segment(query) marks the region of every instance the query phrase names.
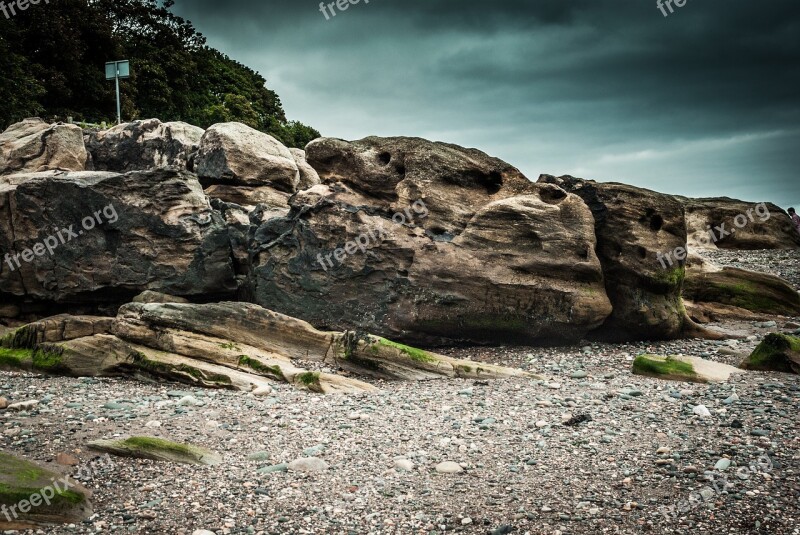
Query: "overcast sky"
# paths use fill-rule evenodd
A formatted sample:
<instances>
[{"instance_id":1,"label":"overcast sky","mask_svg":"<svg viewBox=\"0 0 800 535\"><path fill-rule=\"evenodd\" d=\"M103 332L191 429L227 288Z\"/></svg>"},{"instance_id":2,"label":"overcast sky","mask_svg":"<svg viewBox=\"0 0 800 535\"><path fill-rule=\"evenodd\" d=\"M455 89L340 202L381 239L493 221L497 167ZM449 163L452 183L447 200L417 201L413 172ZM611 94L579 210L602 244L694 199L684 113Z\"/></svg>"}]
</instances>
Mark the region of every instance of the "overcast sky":
<instances>
[{"instance_id":1,"label":"overcast sky","mask_svg":"<svg viewBox=\"0 0 800 535\"><path fill-rule=\"evenodd\" d=\"M770 200L784 207L800 204L800 3L796 0L686 0L686 5L665 18L652 0L372 0L354 5L327 20L316 0L177 0L174 12L192 21L212 46L260 72L281 98L288 116L317 128L326 136L355 140L370 135L417 136L481 149L520 168L533 181L540 173L569 174L596 180L624 182L669 193L697 196L731 196L753 201Z\"/></svg>"}]
</instances>

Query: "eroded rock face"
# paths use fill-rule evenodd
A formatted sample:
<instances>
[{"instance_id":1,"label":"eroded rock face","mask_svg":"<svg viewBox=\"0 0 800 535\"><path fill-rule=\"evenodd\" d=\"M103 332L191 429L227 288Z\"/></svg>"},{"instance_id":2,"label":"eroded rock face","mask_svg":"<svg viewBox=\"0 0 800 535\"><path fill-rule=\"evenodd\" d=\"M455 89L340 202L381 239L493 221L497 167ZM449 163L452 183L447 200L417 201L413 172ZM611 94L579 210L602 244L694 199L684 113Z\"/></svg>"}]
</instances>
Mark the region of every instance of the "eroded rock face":
<instances>
[{"instance_id":1,"label":"eroded rock face","mask_svg":"<svg viewBox=\"0 0 800 535\"><path fill-rule=\"evenodd\" d=\"M96 172L14 175L0 179L0 282L0 299L23 306L32 301L66 304L92 303L118 306L144 290L156 290L178 296L225 296L236 290L227 230L219 214L211 209L199 183L193 175L171 169L123 174Z\"/></svg>"},{"instance_id":2,"label":"eroded rock face","mask_svg":"<svg viewBox=\"0 0 800 535\"><path fill-rule=\"evenodd\" d=\"M304 190L321 183L320 178L316 170L307 163L306 158L305 151L297 148L289 148L290 151L298 167L300 174L300 179L297 190Z\"/></svg>"},{"instance_id":3,"label":"eroded rock face","mask_svg":"<svg viewBox=\"0 0 800 535\"><path fill-rule=\"evenodd\" d=\"M768 249L800 249L800 235L795 229L787 213L779 207L771 203L750 203L725 197L697 199L677 197L684 205L686 212L688 244L696 249L740 249L745 250ZM709 235L709 229L714 233Z\"/></svg>"},{"instance_id":4,"label":"eroded rock face","mask_svg":"<svg viewBox=\"0 0 800 535\"><path fill-rule=\"evenodd\" d=\"M234 122L213 125L204 134L194 162L194 169L205 188L215 185L233 186L239 188L271 188L284 193L292 193L296 191L301 177L300 171L294 157L287 147L270 135L260 132L243 124ZM217 192L212 196L228 202L238 201L221 195Z\"/></svg>"},{"instance_id":5,"label":"eroded rock face","mask_svg":"<svg viewBox=\"0 0 800 535\"><path fill-rule=\"evenodd\" d=\"M0 176L16 173L28 173L52 170L83 171L86 165L87 153L84 144L82 131L78 126L60 123L51 125L38 118L31 118L12 125L0 135Z\"/></svg>"},{"instance_id":6,"label":"eroded rock face","mask_svg":"<svg viewBox=\"0 0 800 535\"><path fill-rule=\"evenodd\" d=\"M119 125L107 130L88 133L85 138L87 148L91 156L93 169L100 171L127 172L137 170L148 170L158 168L169 168L186 171L191 155L198 150L204 130L183 122L171 122L163 123L157 119L149 119Z\"/></svg>"},{"instance_id":7,"label":"eroded rock face","mask_svg":"<svg viewBox=\"0 0 800 535\"><path fill-rule=\"evenodd\" d=\"M611 183L598 183L569 176L560 177L541 175L539 183L554 184L581 197L593 212L597 239L597 253L602 264L606 290L614 308L613 312L597 335L603 339L616 340L677 338L683 333L686 314L681 299L681 289L685 271L686 229L683 206L671 196L627 185ZM663 254L683 248L684 260L661 261Z\"/></svg>"},{"instance_id":8,"label":"eroded rock face","mask_svg":"<svg viewBox=\"0 0 800 535\"><path fill-rule=\"evenodd\" d=\"M254 232L250 243L253 256L251 286L255 302L329 328L361 328L389 337L420 342L484 341L519 342L576 340L601 324L612 310L603 288L600 264L594 252L594 221L582 200L554 186L532 184L514 167L474 150L409 138L370 138L352 143L324 138L308 144L307 157L325 183L298 193L289 201L293 211L285 218L267 220Z\"/></svg>"}]
</instances>

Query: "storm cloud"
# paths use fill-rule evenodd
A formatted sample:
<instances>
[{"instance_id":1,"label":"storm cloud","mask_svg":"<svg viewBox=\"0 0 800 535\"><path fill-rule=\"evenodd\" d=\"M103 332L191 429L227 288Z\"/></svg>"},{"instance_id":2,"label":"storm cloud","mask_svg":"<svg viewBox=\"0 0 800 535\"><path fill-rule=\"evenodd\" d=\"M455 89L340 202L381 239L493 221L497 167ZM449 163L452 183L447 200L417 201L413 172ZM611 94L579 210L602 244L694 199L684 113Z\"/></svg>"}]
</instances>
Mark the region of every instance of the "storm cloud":
<instances>
[{"instance_id":1,"label":"storm cloud","mask_svg":"<svg viewBox=\"0 0 800 535\"><path fill-rule=\"evenodd\" d=\"M540 173L569 174L602 181L618 181L666 192L695 196L731 196L753 201L772 201L782 206L800 205L800 28L800 5L794 0L691 0L665 18L653 0L429 0L364 0L326 19L317 0L177 0L174 12L192 21L212 45L263 74L281 97L288 116L314 126L327 136L356 140L369 135L408 135L475 147L514 164L534 181Z\"/></svg>"}]
</instances>

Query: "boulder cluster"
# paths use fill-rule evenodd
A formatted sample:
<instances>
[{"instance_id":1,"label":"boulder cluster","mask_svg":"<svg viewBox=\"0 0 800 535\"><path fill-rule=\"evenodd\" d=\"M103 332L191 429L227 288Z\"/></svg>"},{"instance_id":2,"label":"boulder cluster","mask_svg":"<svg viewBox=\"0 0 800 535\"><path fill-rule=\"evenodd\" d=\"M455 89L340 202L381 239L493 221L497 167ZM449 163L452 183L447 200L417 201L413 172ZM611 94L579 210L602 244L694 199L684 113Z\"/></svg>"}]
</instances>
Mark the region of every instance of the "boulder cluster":
<instances>
[{"instance_id":1,"label":"boulder cluster","mask_svg":"<svg viewBox=\"0 0 800 535\"><path fill-rule=\"evenodd\" d=\"M143 291L158 292L195 303L226 301L254 304L328 330L362 332L423 344L472 343L565 343L588 337L617 340L668 339L705 332L694 322L707 316L691 313L700 302L764 312L799 313L798 293L778 278L736 270L719 270L698 258L671 256L669 266L658 255L691 248L686 243L703 225L726 221L749 207L740 201L683 199L626 185L543 175L534 183L513 166L477 150L414 138L316 139L303 150L289 149L274 138L239 123L217 124L205 130L180 122L138 121L101 131L28 119L0 133L0 322L13 327L60 313L111 317ZM759 248L799 248L800 242L784 211L769 204L769 224L757 219L744 233L712 246ZM72 224L76 238L52 252L36 246ZM110 206L118 217L82 228L80 222ZM425 207L425 218L396 218L414 204ZM357 251L347 246L376 229L381 230ZM683 302L691 297L689 315ZM318 261L333 256L340 262Z\"/></svg>"}]
</instances>

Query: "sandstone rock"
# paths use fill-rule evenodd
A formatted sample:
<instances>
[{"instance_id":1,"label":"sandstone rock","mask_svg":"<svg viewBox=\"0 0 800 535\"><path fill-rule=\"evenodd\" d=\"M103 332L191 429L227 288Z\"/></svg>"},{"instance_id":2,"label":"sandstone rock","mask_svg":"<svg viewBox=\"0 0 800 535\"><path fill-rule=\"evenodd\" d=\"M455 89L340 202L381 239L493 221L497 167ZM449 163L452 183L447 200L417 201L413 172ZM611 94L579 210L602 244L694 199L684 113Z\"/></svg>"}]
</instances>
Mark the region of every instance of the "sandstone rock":
<instances>
[{"instance_id":1,"label":"sandstone rock","mask_svg":"<svg viewBox=\"0 0 800 535\"><path fill-rule=\"evenodd\" d=\"M0 410L4 410L8 407L9 403L7 399L4 397L0 397Z\"/></svg>"},{"instance_id":2,"label":"sandstone rock","mask_svg":"<svg viewBox=\"0 0 800 535\"><path fill-rule=\"evenodd\" d=\"M532 378L536 377L521 370L454 359L368 335L318 331L303 321L278 314L255 305L242 303L222 303L202 305L172 303L160 304L133 303L122 307L110 333L89 334L88 329L65 328L70 322L63 315L17 329L0 340L4 366L52 374L78 376L120 376L141 375L186 383L201 387L235 389L247 392L268 392L272 381L286 382L299 389L320 393L375 392L376 387L359 380L326 373L308 371L296 366L293 359L322 362L357 374L387 379L418 380L448 377L481 379L509 377ZM78 334L88 335L76 338L68 338Z\"/></svg>"},{"instance_id":3,"label":"sandstone rock","mask_svg":"<svg viewBox=\"0 0 800 535\"><path fill-rule=\"evenodd\" d=\"M82 131L78 126L60 123L51 125L38 118L31 118L12 125L0 135L0 175L19 173L31 173L50 170L84 171L86 165L87 153L84 144Z\"/></svg>"},{"instance_id":4,"label":"sandstone rock","mask_svg":"<svg viewBox=\"0 0 800 535\"><path fill-rule=\"evenodd\" d=\"M300 173L300 179L297 189L302 190L307 189L321 183L320 178L316 170L307 163L305 151L297 148L290 148L289 150L293 157Z\"/></svg>"},{"instance_id":5,"label":"sandstone rock","mask_svg":"<svg viewBox=\"0 0 800 535\"><path fill-rule=\"evenodd\" d=\"M782 334L773 333L768 335L764 340L742 364L741 367L748 370L771 371L800 374L800 338Z\"/></svg>"},{"instance_id":6,"label":"sandstone rock","mask_svg":"<svg viewBox=\"0 0 800 535\"><path fill-rule=\"evenodd\" d=\"M686 225L682 205L671 196L627 185L612 183L598 183L569 176L557 177L542 174L539 183L555 184L581 197L591 209L596 223L597 249L605 278L605 286L614 310L597 335L603 339L616 340L677 338L684 332L687 319L681 299L681 289L684 276L683 262L676 261L671 265L665 260L662 265L658 255L686 248Z\"/></svg>"},{"instance_id":7,"label":"sandstone rock","mask_svg":"<svg viewBox=\"0 0 800 535\"><path fill-rule=\"evenodd\" d=\"M146 290L132 299L132 302L137 303L188 303L189 301L184 298L173 296L166 294L149 290Z\"/></svg>"},{"instance_id":8,"label":"sandstone rock","mask_svg":"<svg viewBox=\"0 0 800 535\"><path fill-rule=\"evenodd\" d=\"M295 192L300 181L300 173L294 158L288 148L273 137L242 124L233 122L216 124L209 128L202 137L198 154L195 159L195 170L204 186L219 184L255 187L262 186L271 186L280 191L291 193Z\"/></svg>"},{"instance_id":9,"label":"sandstone rock","mask_svg":"<svg viewBox=\"0 0 800 535\"><path fill-rule=\"evenodd\" d=\"M761 249L800 249L800 235L796 231L787 213L779 207L771 203L750 203L725 197L696 199L683 197L675 197L684 205L686 213L688 244L696 249L742 249L746 250ZM714 232L713 236L708 234L709 227Z\"/></svg>"},{"instance_id":10,"label":"sandstone rock","mask_svg":"<svg viewBox=\"0 0 800 535\"><path fill-rule=\"evenodd\" d=\"M761 314L796 316L800 315L800 295L790 284L776 276L727 267L722 268L691 253L687 266L683 292L685 298L697 304L709 303L742 309ZM739 317L747 317L746 314Z\"/></svg>"},{"instance_id":11,"label":"sandstone rock","mask_svg":"<svg viewBox=\"0 0 800 535\"><path fill-rule=\"evenodd\" d=\"M88 447L94 450L120 456L186 464L213 466L218 465L223 461L219 454L198 446L190 444L177 443L160 438L135 436L124 439L110 440L97 440L89 443Z\"/></svg>"},{"instance_id":12,"label":"sandstone rock","mask_svg":"<svg viewBox=\"0 0 800 535\"><path fill-rule=\"evenodd\" d=\"M594 251L594 223L582 200L551 185L532 184L512 166L474 150L409 138L370 138L352 143L322 138L307 145L307 158L326 183L298 193L289 201L293 209L286 218L271 218L252 232L250 290L256 302L327 328L363 330L416 343L464 341L522 342L578 339L601 324L612 310L602 283L601 267Z\"/></svg>"},{"instance_id":13,"label":"sandstone rock","mask_svg":"<svg viewBox=\"0 0 800 535\"><path fill-rule=\"evenodd\" d=\"M443 474L451 474L460 473L464 471L463 467L457 463L449 461L444 462L440 463L435 467L436 472Z\"/></svg>"},{"instance_id":14,"label":"sandstone rock","mask_svg":"<svg viewBox=\"0 0 800 535\"><path fill-rule=\"evenodd\" d=\"M181 122L171 122L163 123L156 118L118 125L108 130L89 132L85 137L87 150L91 156L92 168L99 171L123 172L161 168L170 168L178 170L187 170L190 155L198 150L201 139L204 133L203 129Z\"/></svg>"},{"instance_id":15,"label":"sandstone rock","mask_svg":"<svg viewBox=\"0 0 800 535\"><path fill-rule=\"evenodd\" d=\"M289 211L289 200L290 194L279 191L268 186L255 187L219 184L208 186L205 190L206 195L212 199L218 199L227 203L235 204L252 209L254 207L258 205L264 205L274 210L276 217L281 217L287 215Z\"/></svg>"},{"instance_id":16,"label":"sandstone rock","mask_svg":"<svg viewBox=\"0 0 800 535\"><path fill-rule=\"evenodd\" d=\"M702 383L718 383L727 382L732 374L742 372L738 368L721 363L707 360L697 357L681 355L660 356L656 355L639 355L634 361L632 370L634 374L669 380Z\"/></svg>"},{"instance_id":17,"label":"sandstone rock","mask_svg":"<svg viewBox=\"0 0 800 535\"><path fill-rule=\"evenodd\" d=\"M17 175L0 178L0 250L20 254L16 261L6 257L0 269L0 299L22 306L22 301L58 302L62 308L67 304L118 306L144 290L160 291L174 295L231 295L236 289L227 230L219 214L212 210L194 175L170 170L158 170L123 174L96 172ZM53 246L51 255L42 245L47 239Z\"/></svg>"},{"instance_id":18,"label":"sandstone rock","mask_svg":"<svg viewBox=\"0 0 800 535\"><path fill-rule=\"evenodd\" d=\"M14 530L33 529L54 524L77 524L93 515L92 506L89 500L91 492L75 481L66 477L69 487L63 482L58 488L52 483L64 480L64 476L46 469L38 465L0 451L0 504L8 514L0 515L0 530ZM22 504L21 500L22 496L26 503ZM12 513L11 507L15 508Z\"/></svg>"},{"instance_id":19,"label":"sandstone rock","mask_svg":"<svg viewBox=\"0 0 800 535\"><path fill-rule=\"evenodd\" d=\"M57 454L55 458L55 462L60 465L65 466L76 466L80 463L79 459L72 455L63 452Z\"/></svg>"}]
</instances>

